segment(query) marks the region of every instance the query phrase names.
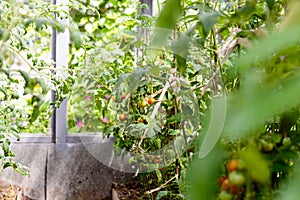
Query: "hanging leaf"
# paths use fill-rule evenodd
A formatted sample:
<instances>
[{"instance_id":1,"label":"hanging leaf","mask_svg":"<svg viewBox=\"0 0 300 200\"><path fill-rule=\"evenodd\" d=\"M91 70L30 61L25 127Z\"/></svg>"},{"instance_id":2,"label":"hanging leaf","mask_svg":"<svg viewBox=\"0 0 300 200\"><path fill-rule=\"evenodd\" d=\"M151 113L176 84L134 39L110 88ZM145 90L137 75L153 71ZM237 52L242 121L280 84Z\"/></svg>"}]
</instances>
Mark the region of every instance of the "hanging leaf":
<instances>
[{"instance_id":1,"label":"hanging leaf","mask_svg":"<svg viewBox=\"0 0 300 200\"><path fill-rule=\"evenodd\" d=\"M33 122L37 119L40 114L39 106L36 105L36 107L35 105L31 115L29 122L33 123L31 122Z\"/></svg>"},{"instance_id":2,"label":"hanging leaf","mask_svg":"<svg viewBox=\"0 0 300 200\"><path fill-rule=\"evenodd\" d=\"M173 31L175 27L176 23L182 12L182 7L180 1L181 0L167 0L164 7L159 16L156 23L156 27L154 35L150 45L153 49L161 49L167 42L167 40L170 35Z\"/></svg>"},{"instance_id":3,"label":"hanging leaf","mask_svg":"<svg viewBox=\"0 0 300 200\"><path fill-rule=\"evenodd\" d=\"M8 156L9 152L10 152L9 148L10 144L10 140L6 139L7 140L4 140L2 144L2 148L4 155L4 156Z\"/></svg>"},{"instance_id":4,"label":"hanging leaf","mask_svg":"<svg viewBox=\"0 0 300 200\"><path fill-rule=\"evenodd\" d=\"M204 34L204 38L206 38L209 33L212 29L213 27L218 21L219 14L215 11L212 10L211 12L207 12L205 11L200 13L199 15L199 19L202 26L202 29Z\"/></svg>"},{"instance_id":5,"label":"hanging leaf","mask_svg":"<svg viewBox=\"0 0 300 200\"><path fill-rule=\"evenodd\" d=\"M70 30L70 34L71 40L73 43L75 48L77 49L81 48L82 42L80 35L80 33L76 31L72 30Z\"/></svg>"},{"instance_id":6,"label":"hanging leaf","mask_svg":"<svg viewBox=\"0 0 300 200\"><path fill-rule=\"evenodd\" d=\"M22 70L18 70L18 71L21 75L25 81L25 87L29 87L30 78L27 72L26 72Z\"/></svg>"},{"instance_id":7,"label":"hanging leaf","mask_svg":"<svg viewBox=\"0 0 300 200\"><path fill-rule=\"evenodd\" d=\"M7 95L4 89L0 88L0 100L6 100L7 99Z\"/></svg>"},{"instance_id":8,"label":"hanging leaf","mask_svg":"<svg viewBox=\"0 0 300 200\"><path fill-rule=\"evenodd\" d=\"M128 80L128 90L129 92L133 92L139 85L143 76L144 76L146 72L147 73L148 70L143 68L139 68L141 69L137 69L128 77L127 82Z\"/></svg>"},{"instance_id":9,"label":"hanging leaf","mask_svg":"<svg viewBox=\"0 0 300 200\"><path fill-rule=\"evenodd\" d=\"M273 9L275 3L275 0L266 0L267 5L270 10L274 10Z\"/></svg>"}]
</instances>

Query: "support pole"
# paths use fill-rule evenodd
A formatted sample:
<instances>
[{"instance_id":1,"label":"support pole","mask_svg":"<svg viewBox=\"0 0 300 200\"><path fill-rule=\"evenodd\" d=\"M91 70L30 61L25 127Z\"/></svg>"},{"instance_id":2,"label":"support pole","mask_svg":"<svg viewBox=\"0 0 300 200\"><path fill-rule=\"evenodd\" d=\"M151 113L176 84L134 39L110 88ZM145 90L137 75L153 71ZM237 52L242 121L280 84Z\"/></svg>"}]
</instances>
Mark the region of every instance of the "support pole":
<instances>
[{"instance_id":1,"label":"support pole","mask_svg":"<svg viewBox=\"0 0 300 200\"><path fill-rule=\"evenodd\" d=\"M69 56L69 40L70 36L68 28L63 32L58 33L57 31L53 29L52 34L52 39L51 43L52 51L52 57L54 61L55 65L55 70L53 75L60 79L64 79L65 78L64 74L67 72ZM55 110L51 120L52 143L60 144L65 144L68 131L67 121L67 98L61 103L60 107ZM68 0L53 0L53 5L67 5ZM52 102L56 100L55 91L52 91L51 96ZM62 23L68 25L68 19L58 20ZM64 6L63 9L68 11L68 6ZM57 14L54 15L57 17Z\"/></svg>"}]
</instances>

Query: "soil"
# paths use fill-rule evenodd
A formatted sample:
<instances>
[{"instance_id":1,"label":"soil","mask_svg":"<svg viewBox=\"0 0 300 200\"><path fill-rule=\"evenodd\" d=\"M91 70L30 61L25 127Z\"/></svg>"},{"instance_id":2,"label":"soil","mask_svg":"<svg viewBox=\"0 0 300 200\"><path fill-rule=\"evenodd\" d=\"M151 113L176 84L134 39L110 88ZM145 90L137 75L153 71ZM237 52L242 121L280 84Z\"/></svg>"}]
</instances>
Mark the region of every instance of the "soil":
<instances>
[{"instance_id":1,"label":"soil","mask_svg":"<svg viewBox=\"0 0 300 200\"><path fill-rule=\"evenodd\" d=\"M141 192L142 184L138 181L134 180L134 181L129 182L125 184L123 184L113 183L113 189L116 193L119 200L137 200L142 199L143 193Z\"/></svg>"},{"instance_id":2,"label":"soil","mask_svg":"<svg viewBox=\"0 0 300 200\"><path fill-rule=\"evenodd\" d=\"M0 200L16 200L20 199L25 200L31 200L31 199L24 196L22 194L21 188L17 186L11 185L5 183L0 181Z\"/></svg>"},{"instance_id":3,"label":"soil","mask_svg":"<svg viewBox=\"0 0 300 200\"><path fill-rule=\"evenodd\" d=\"M124 184L113 183L113 189L119 199L120 200L138 200L143 199L143 192L141 192L142 185L140 181L136 180L134 180ZM20 200L18 199L27 200L31 200L31 199L23 195L20 187L8 184L0 181L0 200Z\"/></svg>"},{"instance_id":4,"label":"soil","mask_svg":"<svg viewBox=\"0 0 300 200\"><path fill-rule=\"evenodd\" d=\"M19 193L21 189L16 186L10 185L8 185L2 182L0 182L0 200L13 200L17 199L18 193Z\"/></svg>"}]
</instances>

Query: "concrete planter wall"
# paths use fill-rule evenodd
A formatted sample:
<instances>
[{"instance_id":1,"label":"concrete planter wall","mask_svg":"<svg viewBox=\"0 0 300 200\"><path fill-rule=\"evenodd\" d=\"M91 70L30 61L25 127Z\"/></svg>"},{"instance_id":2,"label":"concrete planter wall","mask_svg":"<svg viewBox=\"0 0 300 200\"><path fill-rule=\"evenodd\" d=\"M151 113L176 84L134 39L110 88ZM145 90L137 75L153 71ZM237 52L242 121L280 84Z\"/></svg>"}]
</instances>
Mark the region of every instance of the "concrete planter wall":
<instances>
[{"instance_id":1,"label":"concrete planter wall","mask_svg":"<svg viewBox=\"0 0 300 200\"><path fill-rule=\"evenodd\" d=\"M15 143L11 146L16 155L15 160L29 167L31 172L30 177L25 177L10 169L5 169L1 175L0 180L10 184L19 185L22 189L23 195L29 198L37 200L105 200L111 199L112 182L117 182L121 183L127 181L133 177L133 174L125 173L115 170L105 165L94 157L86 148L82 143L68 143L64 144L42 143ZM93 149L103 157L109 159L113 156L113 141L109 140L103 140L103 142L95 144L90 144L89 149Z\"/></svg>"}]
</instances>

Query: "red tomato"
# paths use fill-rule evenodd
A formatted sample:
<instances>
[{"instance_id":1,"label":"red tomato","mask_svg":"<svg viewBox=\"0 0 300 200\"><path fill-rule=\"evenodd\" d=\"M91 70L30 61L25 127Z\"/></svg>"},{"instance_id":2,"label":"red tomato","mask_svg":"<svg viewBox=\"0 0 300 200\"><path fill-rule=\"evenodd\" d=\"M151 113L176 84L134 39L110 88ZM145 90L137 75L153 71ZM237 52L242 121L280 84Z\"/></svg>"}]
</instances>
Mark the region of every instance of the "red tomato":
<instances>
[{"instance_id":1,"label":"red tomato","mask_svg":"<svg viewBox=\"0 0 300 200\"><path fill-rule=\"evenodd\" d=\"M237 186L231 185L230 189L233 195L234 193L234 195L238 194L239 188Z\"/></svg>"},{"instance_id":2,"label":"red tomato","mask_svg":"<svg viewBox=\"0 0 300 200\"><path fill-rule=\"evenodd\" d=\"M231 188L231 184L228 178L227 178L222 182L221 187L221 189L224 190L229 190Z\"/></svg>"},{"instance_id":3,"label":"red tomato","mask_svg":"<svg viewBox=\"0 0 300 200\"><path fill-rule=\"evenodd\" d=\"M226 176L220 176L218 180L218 184L221 186L224 180L228 179L227 178Z\"/></svg>"}]
</instances>

